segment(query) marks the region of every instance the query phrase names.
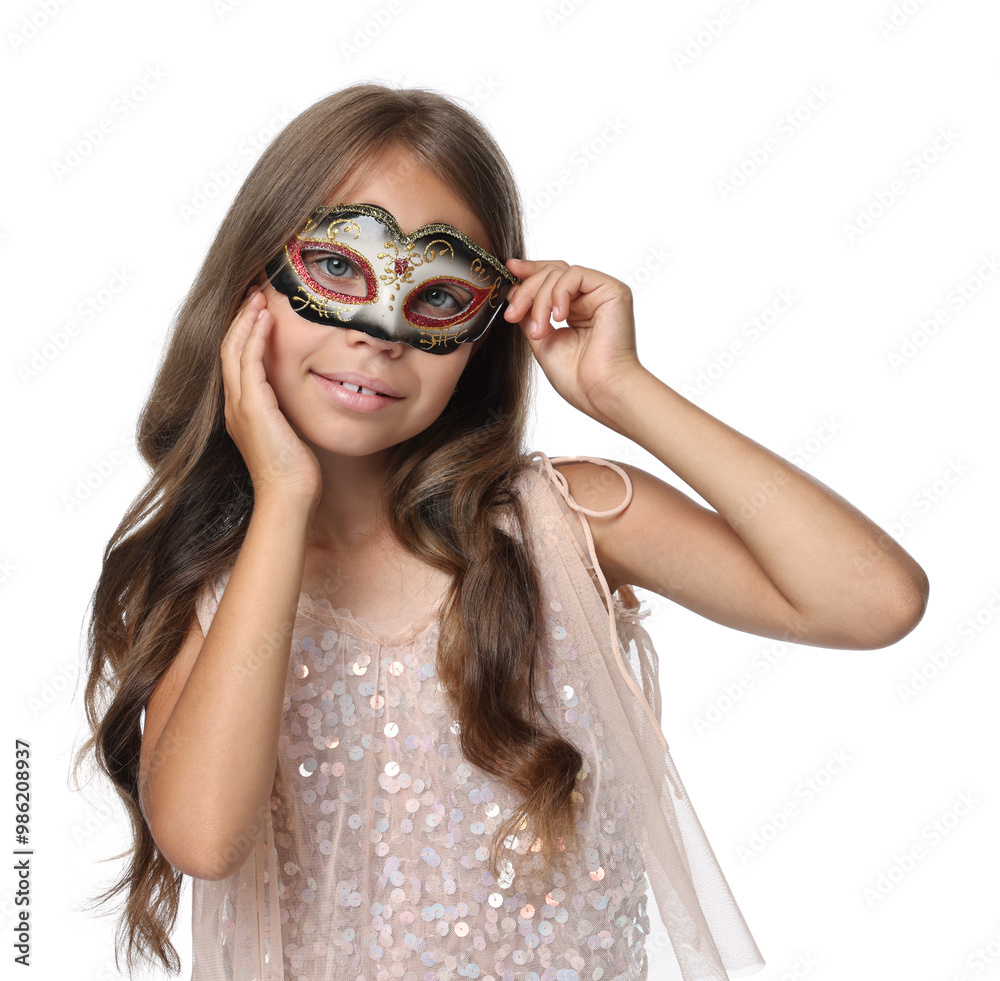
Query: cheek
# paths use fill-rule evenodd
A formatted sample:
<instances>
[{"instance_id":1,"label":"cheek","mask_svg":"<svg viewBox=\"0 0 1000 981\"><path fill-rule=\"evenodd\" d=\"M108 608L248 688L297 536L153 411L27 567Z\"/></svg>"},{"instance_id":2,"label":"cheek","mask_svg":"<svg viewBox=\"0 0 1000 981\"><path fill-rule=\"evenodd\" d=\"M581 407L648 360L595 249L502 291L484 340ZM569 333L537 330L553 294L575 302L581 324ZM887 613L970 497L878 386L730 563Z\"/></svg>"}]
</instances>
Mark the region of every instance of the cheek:
<instances>
[{"instance_id":1,"label":"cheek","mask_svg":"<svg viewBox=\"0 0 1000 981\"><path fill-rule=\"evenodd\" d=\"M453 372L454 384L457 384L459 379L462 375L476 349L476 345L480 342L474 342L471 344L464 344L453 356L456 360L452 369Z\"/></svg>"},{"instance_id":2,"label":"cheek","mask_svg":"<svg viewBox=\"0 0 1000 981\"><path fill-rule=\"evenodd\" d=\"M270 289L267 293L267 307L272 319L272 325L266 340L265 352L272 358L283 361L293 357L308 341L309 336L314 325L297 315L290 307L286 298Z\"/></svg>"},{"instance_id":3,"label":"cheek","mask_svg":"<svg viewBox=\"0 0 1000 981\"><path fill-rule=\"evenodd\" d=\"M436 378L436 387L440 393L443 405L450 399L463 373L471 352L460 351L448 355L440 356L440 360L444 362L441 366Z\"/></svg>"},{"instance_id":4,"label":"cheek","mask_svg":"<svg viewBox=\"0 0 1000 981\"><path fill-rule=\"evenodd\" d=\"M282 358L280 345L277 334L277 326L273 325L271 331L265 341L264 349L261 358L265 373L269 381L276 377L280 374Z\"/></svg>"}]
</instances>

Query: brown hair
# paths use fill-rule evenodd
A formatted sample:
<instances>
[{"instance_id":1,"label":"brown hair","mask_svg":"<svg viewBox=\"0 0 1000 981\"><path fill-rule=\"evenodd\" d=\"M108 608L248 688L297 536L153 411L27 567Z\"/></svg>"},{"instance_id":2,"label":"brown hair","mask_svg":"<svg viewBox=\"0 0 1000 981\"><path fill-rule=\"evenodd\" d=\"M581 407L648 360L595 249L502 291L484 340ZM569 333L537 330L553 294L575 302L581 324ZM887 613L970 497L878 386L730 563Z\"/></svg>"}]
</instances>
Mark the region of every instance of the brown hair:
<instances>
[{"instance_id":1,"label":"brown hair","mask_svg":"<svg viewBox=\"0 0 1000 981\"><path fill-rule=\"evenodd\" d=\"M366 84L344 89L317 102L287 125L262 155L238 193L174 322L170 342L137 425L137 446L151 469L150 480L126 513L106 547L89 619L85 709L92 734L77 754L76 769L92 754L98 768L110 778L130 818L133 840L129 865L120 879L93 901L96 907L124 893L118 937L130 971L141 957L178 972L180 963L168 936L176 920L182 876L160 853L139 807L140 718L146 702L180 646L202 588L231 567L242 545L253 503L253 488L245 463L225 427L219 344L246 290L303 219L352 175L403 147L451 188L479 218L498 257L524 256L521 203L509 166L489 133L475 118L444 96L421 90L397 90ZM538 584L523 535L525 516L512 484L524 467L523 442L533 379L532 351L520 330L492 328L474 352L445 411L428 429L396 448L384 489L395 532L404 546L453 577L442 612L437 657L438 674L455 705L464 757L520 793L522 805L505 819L490 845L489 868L497 876L503 859L518 860L503 841L530 826L532 852L562 865L561 851L576 841L573 794L583 757L547 723L535 696Z\"/></svg>"}]
</instances>

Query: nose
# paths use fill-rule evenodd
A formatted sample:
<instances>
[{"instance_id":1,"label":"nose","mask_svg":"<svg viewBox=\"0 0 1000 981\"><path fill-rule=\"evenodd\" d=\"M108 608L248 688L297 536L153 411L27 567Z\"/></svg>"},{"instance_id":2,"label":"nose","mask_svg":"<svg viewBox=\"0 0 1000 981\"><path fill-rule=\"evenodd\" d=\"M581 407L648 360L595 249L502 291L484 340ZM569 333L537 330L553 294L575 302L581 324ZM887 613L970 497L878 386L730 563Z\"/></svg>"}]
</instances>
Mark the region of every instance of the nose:
<instances>
[{"instance_id":1,"label":"nose","mask_svg":"<svg viewBox=\"0 0 1000 981\"><path fill-rule=\"evenodd\" d=\"M344 328L347 335L348 342L351 346L362 345L367 345L377 350L382 351L393 357L398 357L403 351L403 342L377 337L366 332L351 328Z\"/></svg>"}]
</instances>

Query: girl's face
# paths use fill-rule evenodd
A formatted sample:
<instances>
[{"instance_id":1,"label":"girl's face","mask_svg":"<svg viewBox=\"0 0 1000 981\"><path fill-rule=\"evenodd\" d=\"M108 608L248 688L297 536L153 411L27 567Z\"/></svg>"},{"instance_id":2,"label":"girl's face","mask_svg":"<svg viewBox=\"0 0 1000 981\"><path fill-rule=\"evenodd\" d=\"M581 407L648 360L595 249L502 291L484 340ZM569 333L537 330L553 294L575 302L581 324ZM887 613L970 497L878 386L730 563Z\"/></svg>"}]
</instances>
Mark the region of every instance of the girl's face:
<instances>
[{"instance_id":1,"label":"girl's face","mask_svg":"<svg viewBox=\"0 0 1000 981\"><path fill-rule=\"evenodd\" d=\"M319 454L366 456L386 450L426 429L443 412L476 345L467 343L447 355L434 354L397 341L387 341L347 327L319 325L301 317L290 307L289 299L266 282L262 289L274 323L266 343L263 363L267 379L289 424ZM398 151L377 170L366 170L341 187L328 205L345 201L375 204L391 212L405 233L435 221L453 225L486 250L492 250L487 233L473 212L452 191L404 150ZM383 394L372 395L345 388L340 382L363 386Z\"/></svg>"}]
</instances>

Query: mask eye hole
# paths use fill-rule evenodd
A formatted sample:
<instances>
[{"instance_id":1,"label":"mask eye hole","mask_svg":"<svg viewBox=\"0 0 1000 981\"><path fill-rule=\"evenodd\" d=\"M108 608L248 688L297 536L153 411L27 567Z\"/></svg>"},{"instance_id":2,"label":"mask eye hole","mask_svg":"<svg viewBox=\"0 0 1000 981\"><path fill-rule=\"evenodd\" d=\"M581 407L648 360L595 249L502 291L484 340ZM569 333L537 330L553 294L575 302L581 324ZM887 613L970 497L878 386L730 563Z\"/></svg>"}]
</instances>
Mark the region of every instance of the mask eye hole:
<instances>
[{"instance_id":1,"label":"mask eye hole","mask_svg":"<svg viewBox=\"0 0 1000 981\"><path fill-rule=\"evenodd\" d=\"M489 294L489 290L462 280L444 277L421 283L407 295L404 304L404 314L408 322L417 326L442 328L465 322L477 313Z\"/></svg>"},{"instance_id":2,"label":"mask eye hole","mask_svg":"<svg viewBox=\"0 0 1000 981\"><path fill-rule=\"evenodd\" d=\"M319 295L347 303L369 303L375 301L377 294L377 280L369 263L364 256L341 244L293 241L288 246L289 259L300 279Z\"/></svg>"}]
</instances>

